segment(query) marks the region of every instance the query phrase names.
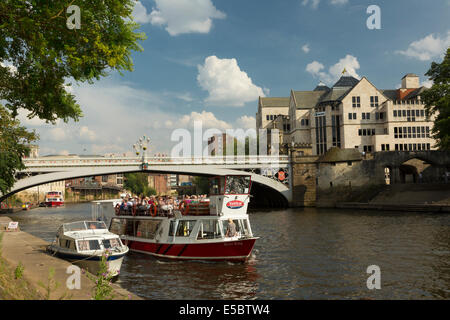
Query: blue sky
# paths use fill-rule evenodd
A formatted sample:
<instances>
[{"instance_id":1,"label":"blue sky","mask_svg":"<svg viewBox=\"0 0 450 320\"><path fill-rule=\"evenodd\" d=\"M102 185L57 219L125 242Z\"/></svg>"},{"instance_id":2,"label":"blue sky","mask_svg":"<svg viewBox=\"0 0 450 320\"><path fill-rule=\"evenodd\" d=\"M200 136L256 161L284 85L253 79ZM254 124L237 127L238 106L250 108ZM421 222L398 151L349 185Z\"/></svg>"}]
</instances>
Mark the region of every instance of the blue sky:
<instances>
[{"instance_id":1,"label":"blue sky","mask_svg":"<svg viewBox=\"0 0 450 320\"><path fill-rule=\"evenodd\" d=\"M424 75L432 61L441 61L446 48L450 45L450 0L421 1L417 0L281 0L142 0L136 4L134 17L148 37L142 44L145 52L132 54L136 70L123 76L114 74L92 85L75 85L70 89L76 96L86 116L77 123L49 125L35 119L29 121L22 116L24 123L31 128L36 128L41 137L41 154L58 153L100 154L130 152L132 144L143 134L152 138L152 152L168 152L175 143L170 141L170 134L177 128L190 128L195 120L203 120L204 126L221 129L254 127L258 96L289 96L290 90L312 90L320 80L332 85L344 67L352 74L358 77L366 76L379 89L397 88L406 73L417 73L425 86L430 84ZM365 24L370 15L366 11L370 5L378 5L381 11L381 30L369 30Z\"/></svg>"}]
</instances>

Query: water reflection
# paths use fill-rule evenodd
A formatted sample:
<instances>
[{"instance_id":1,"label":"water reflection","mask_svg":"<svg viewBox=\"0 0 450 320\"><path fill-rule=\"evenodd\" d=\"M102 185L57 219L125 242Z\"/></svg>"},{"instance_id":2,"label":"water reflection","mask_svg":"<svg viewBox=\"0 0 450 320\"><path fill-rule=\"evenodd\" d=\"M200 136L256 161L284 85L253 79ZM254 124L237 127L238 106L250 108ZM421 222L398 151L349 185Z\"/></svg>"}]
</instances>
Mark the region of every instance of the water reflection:
<instances>
[{"instance_id":1,"label":"water reflection","mask_svg":"<svg viewBox=\"0 0 450 320\"><path fill-rule=\"evenodd\" d=\"M125 258L119 282L125 288L147 299L360 299L364 298L379 299L450 299L450 215L355 211L320 210L314 209L290 209L278 211L259 211L250 213L253 232L262 238L255 243L254 256L245 265L222 262L174 261L159 260L144 254L131 253ZM90 218L90 204L82 204L56 208L41 208L13 215L15 220L19 221L21 228L48 241L52 240L59 225L66 222ZM382 275L382 289L373 291L366 288L367 267L373 264L380 266Z\"/></svg>"}]
</instances>

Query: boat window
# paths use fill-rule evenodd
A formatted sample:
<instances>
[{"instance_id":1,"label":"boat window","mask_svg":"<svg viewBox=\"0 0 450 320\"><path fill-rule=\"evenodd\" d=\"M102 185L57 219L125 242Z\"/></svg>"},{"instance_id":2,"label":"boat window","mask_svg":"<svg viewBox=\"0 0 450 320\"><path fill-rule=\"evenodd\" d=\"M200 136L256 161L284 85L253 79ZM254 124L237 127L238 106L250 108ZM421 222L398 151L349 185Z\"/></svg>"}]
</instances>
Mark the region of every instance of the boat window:
<instances>
[{"instance_id":1,"label":"boat window","mask_svg":"<svg viewBox=\"0 0 450 320\"><path fill-rule=\"evenodd\" d=\"M119 240L120 239L104 239L103 241L103 245L105 249L113 248L121 246Z\"/></svg>"},{"instance_id":2,"label":"boat window","mask_svg":"<svg viewBox=\"0 0 450 320\"><path fill-rule=\"evenodd\" d=\"M86 230L86 227L84 222L75 222L66 224L63 225L64 229L64 232L73 231L77 231Z\"/></svg>"},{"instance_id":3,"label":"boat window","mask_svg":"<svg viewBox=\"0 0 450 320\"><path fill-rule=\"evenodd\" d=\"M180 220L178 223L177 231L176 232L176 236L181 237L189 237L191 233L194 226L195 226L196 220Z\"/></svg>"},{"instance_id":4,"label":"boat window","mask_svg":"<svg viewBox=\"0 0 450 320\"><path fill-rule=\"evenodd\" d=\"M211 239L222 238L222 236L219 225L219 221L215 220L201 220L200 222L199 231L197 237L198 240Z\"/></svg>"},{"instance_id":5,"label":"boat window","mask_svg":"<svg viewBox=\"0 0 450 320\"><path fill-rule=\"evenodd\" d=\"M236 231L238 236L250 236L250 232L249 230L248 223L247 219L234 219L233 221L236 227ZM228 226L228 220L223 220L222 222L224 235L226 233Z\"/></svg>"},{"instance_id":6,"label":"boat window","mask_svg":"<svg viewBox=\"0 0 450 320\"><path fill-rule=\"evenodd\" d=\"M250 177L240 176L227 176L226 183L226 187L225 194L247 194L249 193L250 183Z\"/></svg>"},{"instance_id":7,"label":"boat window","mask_svg":"<svg viewBox=\"0 0 450 320\"><path fill-rule=\"evenodd\" d=\"M138 224L137 229L136 236L138 237L150 239L154 239L156 232L162 221L160 220L142 220L144 221L140 221L139 226Z\"/></svg>"},{"instance_id":8,"label":"boat window","mask_svg":"<svg viewBox=\"0 0 450 320\"><path fill-rule=\"evenodd\" d=\"M78 240L77 242L79 250L80 251L99 250L100 250L100 245L98 240Z\"/></svg>"},{"instance_id":9,"label":"boat window","mask_svg":"<svg viewBox=\"0 0 450 320\"><path fill-rule=\"evenodd\" d=\"M176 221L171 221L170 223L169 232L169 236L174 236L175 230Z\"/></svg>"},{"instance_id":10,"label":"boat window","mask_svg":"<svg viewBox=\"0 0 450 320\"><path fill-rule=\"evenodd\" d=\"M107 229L105 223L102 221L88 221L90 222L86 222L88 228L91 229Z\"/></svg>"},{"instance_id":11,"label":"boat window","mask_svg":"<svg viewBox=\"0 0 450 320\"><path fill-rule=\"evenodd\" d=\"M210 195L219 195L224 193L225 177L215 177L211 179L210 180Z\"/></svg>"},{"instance_id":12,"label":"boat window","mask_svg":"<svg viewBox=\"0 0 450 320\"><path fill-rule=\"evenodd\" d=\"M249 227L248 228L248 223L247 219L239 219L238 222L238 227L241 233L241 235L248 236L250 236Z\"/></svg>"}]
</instances>

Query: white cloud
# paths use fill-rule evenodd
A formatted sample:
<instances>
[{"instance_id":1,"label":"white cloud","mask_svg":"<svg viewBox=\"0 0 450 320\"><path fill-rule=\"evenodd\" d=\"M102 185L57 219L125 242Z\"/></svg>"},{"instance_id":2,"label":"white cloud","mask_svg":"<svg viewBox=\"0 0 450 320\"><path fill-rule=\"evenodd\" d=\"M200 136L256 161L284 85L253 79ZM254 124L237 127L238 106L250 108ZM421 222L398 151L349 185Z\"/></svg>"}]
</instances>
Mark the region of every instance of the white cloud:
<instances>
[{"instance_id":1,"label":"white cloud","mask_svg":"<svg viewBox=\"0 0 450 320\"><path fill-rule=\"evenodd\" d=\"M96 139L96 135L94 131L90 130L87 126L83 126L80 128L79 135L80 137L89 141L93 141Z\"/></svg>"},{"instance_id":2,"label":"white cloud","mask_svg":"<svg viewBox=\"0 0 450 320\"><path fill-rule=\"evenodd\" d=\"M188 115L185 115L178 121L174 123L179 127L192 128L195 121L201 121L203 128L216 128L220 130L230 129L232 126L226 122L218 119L215 116L212 112L203 111L200 113L196 112L192 112Z\"/></svg>"},{"instance_id":3,"label":"white cloud","mask_svg":"<svg viewBox=\"0 0 450 320\"><path fill-rule=\"evenodd\" d=\"M220 59L215 56L210 56L205 59L204 65L199 65L197 80L202 89L207 90L209 94L205 101L208 105L242 107L245 103L257 100L259 96L265 97L264 90L254 84L246 72L242 71L238 65L236 59Z\"/></svg>"},{"instance_id":4,"label":"white cloud","mask_svg":"<svg viewBox=\"0 0 450 320\"><path fill-rule=\"evenodd\" d=\"M152 12L149 15L146 8L138 1L136 5L133 13L135 20L140 23L151 23L152 25L165 26L165 30L172 36L189 33L209 33L212 27L212 19L222 19L226 18L226 14L216 9L211 0L155 0L156 8L152 8Z\"/></svg>"},{"instance_id":5,"label":"white cloud","mask_svg":"<svg viewBox=\"0 0 450 320\"><path fill-rule=\"evenodd\" d=\"M133 14L134 20L138 23L144 24L152 22L151 21L150 13L149 15L147 12L147 10L145 6L144 7L140 1L137 1L135 5L133 10Z\"/></svg>"},{"instance_id":6,"label":"white cloud","mask_svg":"<svg viewBox=\"0 0 450 320\"><path fill-rule=\"evenodd\" d=\"M241 116L236 122L236 128L249 129L256 129L256 120L254 117L243 115L245 116Z\"/></svg>"},{"instance_id":7,"label":"white cloud","mask_svg":"<svg viewBox=\"0 0 450 320\"><path fill-rule=\"evenodd\" d=\"M50 141L58 142L66 140L66 133L64 129L60 127L55 127L47 131L47 133L48 133L45 138Z\"/></svg>"},{"instance_id":8,"label":"white cloud","mask_svg":"<svg viewBox=\"0 0 450 320\"><path fill-rule=\"evenodd\" d=\"M316 9L318 6L320 2L320 0L303 0L302 4L303 6L307 6L310 2L311 3L311 7L314 9Z\"/></svg>"},{"instance_id":9,"label":"white cloud","mask_svg":"<svg viewBox=\"0 0 450 320\"><path fill-rule=\"evenodd\" d=\"M309 53L310 50L309 45L310 44L306 44L302 46L302 48L303 52L308 53Z\"/></svg>"},{"instance_id":10,"label":"white cloud","mask_svg":"<svg viewBox=\"0 0 450 320\"><path fill-rule=\"evenodd\" d=\"M352 76L360 80L360 76L356 72L360 67L360 65L357 58L349 54L341 59L335 64L329 68L328 72L324 72L325 66L321 63L317 61L312 62L306 66L306 71L327 84L331 84L337 81L342 75L343 70L345 69L348 75Z\"/></svg>"},{"instance_id":11,"label":"white cloud","mask_svg":"<svg viewBox=\"0 0 450 320\"><path fill-rule=\"evenodd\" d=\"M433 80L425 80L421 82L421 86L423 86L427 88L431 88L432 87L434 83Z\"/></svg>"},{"instance_id":12,"label":"white cloud","mask_svg":"<svg viewBox=\"0 0 450 320\"><path fill-rule=\"evenodd\" d=\"M419 40L412 42L406 50L397 50L396 53L403 55L423 61L427 61L436 58L444 56L447 49L450 45L450 31L448 31L447 34L441 37L439 35L435 36L436 35L431 34Z\"/></svg>"}]
</instances>

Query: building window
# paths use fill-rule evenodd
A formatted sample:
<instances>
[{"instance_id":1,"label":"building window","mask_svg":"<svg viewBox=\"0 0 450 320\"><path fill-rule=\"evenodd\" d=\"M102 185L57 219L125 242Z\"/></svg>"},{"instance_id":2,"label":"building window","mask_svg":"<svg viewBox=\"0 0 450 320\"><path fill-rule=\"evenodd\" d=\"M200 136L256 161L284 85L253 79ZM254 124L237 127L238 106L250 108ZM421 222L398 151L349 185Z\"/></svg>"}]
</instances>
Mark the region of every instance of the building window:
<instances>
[{"instance_id":1,"label":"building window","mask_svg":"<svg viewBox=\"0 0 450 320\"><path fill-rule=\"evenodd\" d=\"M426 127L426 137L429 138L430 136L429 127Z\"/></svg>"},{"instance_id":2,"label":"building window","mask_svg":"<svg viewBox=\"0 0 450 320\"><path fill-rule=\"evenodd\" d=\"M270 115L266 115L266 119L267 121L270 120Z\"/></svg>"},{"instance_id":3,"label":"building window","mask_svg":"<svg viewBox=\"0 0 450 320\"><path fill-rule=\"evenodd\" d=\"M362 136L362 129L358 129L358 135L361 136Z\"/></svg>"},{"instance_id":4,"label":"building window","mask_svg":"<svg viewBox=\"0 0 450 320\"><path fill-rule=\"evenodd\" d=\"M352 106L355 107L361 107L360 102L360 97L358 96L353 96L352 99Z\"/></svg>"},{"instance_id":5,"label":"building window","mask_svg":"<svg viewBox=\"0 0 450 320\"><path fill-rule=\"evenodd\" d=\"M377 107L379 106L378 101L378 96L371 96L370 99L370 106L373 107Z\"/></svg>"},{"instance_id":6,"label":"building window","mask_svg":"<svg viewBox=\"0 0 450 320\"><path fill-rule=\"evenodd\" d=\"M393 116L396 117L397 117L397 110L393 110Z\"/></svg>"},{"instance_id":7,"label":"building window","mask_svg":"<svg viewBox=\"0 0 450 320\"><path fill-rule=\"evenodd\" d=\"M424 110L420 110L420 116L423 117L425 116L425 111Z\"/></svg>"}]
</instances>

